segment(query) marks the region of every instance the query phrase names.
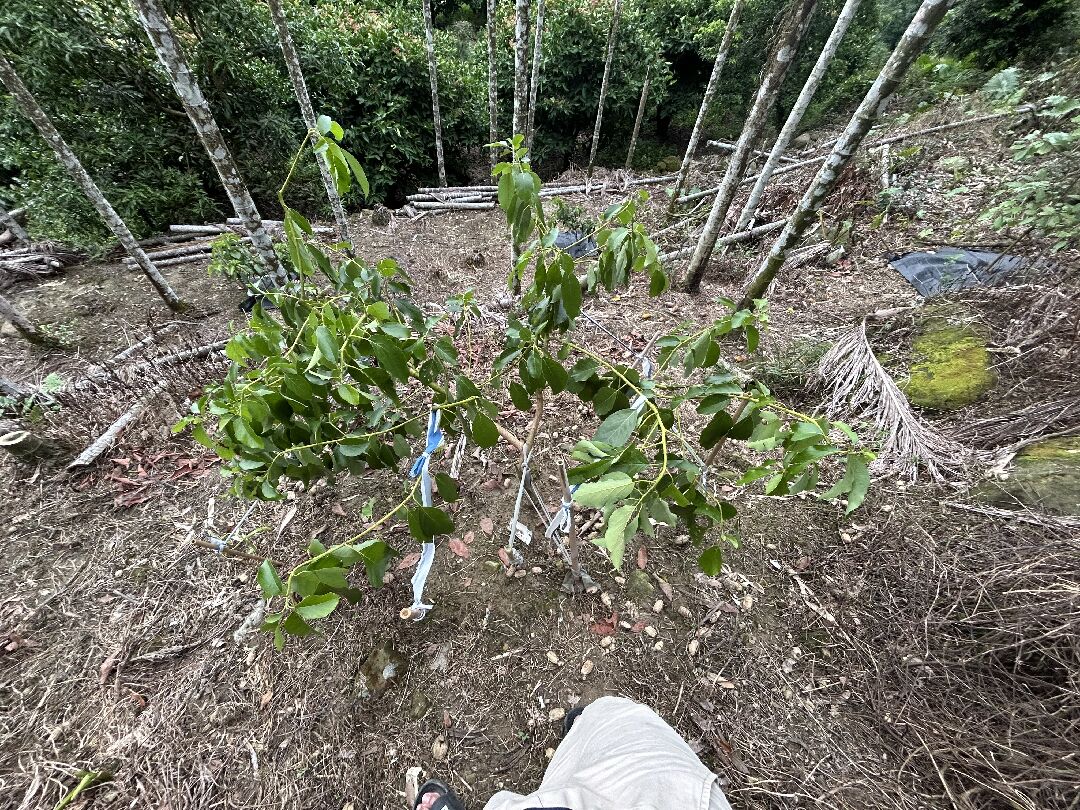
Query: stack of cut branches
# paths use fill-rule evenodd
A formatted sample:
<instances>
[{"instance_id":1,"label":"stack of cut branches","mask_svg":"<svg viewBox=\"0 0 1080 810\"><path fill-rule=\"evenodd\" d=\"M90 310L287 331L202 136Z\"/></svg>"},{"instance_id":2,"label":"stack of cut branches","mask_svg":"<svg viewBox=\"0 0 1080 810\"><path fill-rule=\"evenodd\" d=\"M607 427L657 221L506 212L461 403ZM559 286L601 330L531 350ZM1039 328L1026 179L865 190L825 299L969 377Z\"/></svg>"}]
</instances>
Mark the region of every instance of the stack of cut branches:
<instances>
[{"instance_id":1,"label":"stack of cut branches","mask_svg":"<svg viewBox=\"0 0 1080 810\"><path fill-rule=\"evenodd\" d=\"M399 211L411 219L430 211L475 210L490 210L496 206L498 189L494 184L473 186L441 187L422 187L414 194L407 196L407 204ZM630 188L670 182L675 179L674 174L618 181L614 180L591 183L564 182L544 185L539 196L550 197L597 191L620 192Z\"/></svg>"},{"instance_id":2,"label":"stack of cut branches","mask_svg":"<svg viewBox=\"0 0 1080 810\"><path fill-rule=\"evenodd\" d=\"M52 243L40 243L0 252L0 290L4 290L21 280L32 280L60 273L65 267L81 262L85 257L81 254Z\"/></svg>"},{"instance_id":3,"label":"stack of cut branches","mask_svg":"<svg viewBox=\"0 0 1080 810\"><path fill-rule=\"evenodd\" d=\"M139 244L143 247L161 247L162 249L147 253L147 257L158 267L164 267L195 262L210 257L214 240L224 233L234 233L241 236L241 242L250 242L250 237L246 235L246 231L238 218L228 218L224 224L175 224L170 226L170 236L161 236L143 240ZM283 225L281 221L263 219L262 224L276 240L282 237ZM335 229L325 226L313 226L314 233L333 233ZM123 262L126 266L135 267L135 260L129 257L124 257Z\"/></svg>"}]
</instances>

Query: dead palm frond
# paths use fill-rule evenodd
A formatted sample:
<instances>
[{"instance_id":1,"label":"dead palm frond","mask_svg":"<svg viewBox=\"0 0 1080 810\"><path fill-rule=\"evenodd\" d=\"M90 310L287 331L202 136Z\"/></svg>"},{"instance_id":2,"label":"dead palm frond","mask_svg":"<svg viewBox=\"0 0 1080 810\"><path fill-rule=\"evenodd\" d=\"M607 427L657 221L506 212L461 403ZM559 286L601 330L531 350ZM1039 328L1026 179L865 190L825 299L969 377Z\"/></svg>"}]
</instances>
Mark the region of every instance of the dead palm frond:
<instances>
[{"instance_id":1,"label":"dead palm frond","mask_svg":"<svg viewBox=\"0 0 1080 810\"><path fill-rule=\"evenodd\" d=\"M817 373L832 393L824 405L829 415L861 418L873 423L882 437L880 459L886 464L902 469L914 480L921 465L933 481L941 481L959 474L973 457L972 451L929 427L914 413L906 397L877 359L867 337L866 324L868 320L888 317L904 310L887 310L866 315L858 326L843 334L822 358Z\"/></svg>"}]
</instances>

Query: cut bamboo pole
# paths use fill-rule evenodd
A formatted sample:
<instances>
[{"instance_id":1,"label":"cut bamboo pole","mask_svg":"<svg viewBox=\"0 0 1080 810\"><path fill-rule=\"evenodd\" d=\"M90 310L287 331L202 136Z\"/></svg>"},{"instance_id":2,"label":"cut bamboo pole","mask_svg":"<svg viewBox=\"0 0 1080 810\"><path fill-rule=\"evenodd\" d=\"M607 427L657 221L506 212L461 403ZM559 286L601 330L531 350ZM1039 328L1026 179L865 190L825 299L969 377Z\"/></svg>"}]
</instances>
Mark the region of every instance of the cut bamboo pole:
<instances>
[{"instance_id":1,"label":"cut bamboo pole","mask_svg":"<svg viewBox=\"0 0 1080 810\"><path fill-rule=\"evenodd\" d=\"M621 0L615 0L611 25L609 31L605 62L591 148L587 171L587 179L591 180L595 162L601 130L603 113L609 86L610 75L621 10Z\"/></svg>"},{"instance_id":2,"label":"cut bamboo pole","mask_svg":"<svg viewBox=\"0 0 1080 810\"><path fill-rule=\"evenodd\" d=\"M267 0L273 22L277 31L279 42L304 124L309 131L317 130L317 120L295 47L291 36L280 0ZM351 244L347 219L342 201L332 176L325 153L320 151L316 156L316 160L326 193L334 215L340 241Z\"/></svg>"},{"instance_id":3,"label":"cut bamboo pole","mask_svg":"<svg viewBox=\"0 0 1080 810\"><path fill-rule=\"evenodd\" d=\"M545 6L545 0L537 0L537 6L532 65L530 81L530 91L526 133L526 148L531 160L534 140L535 113L538 102L538 97L542 65L542 42Z\"/></svg>"},{"instance_id":4,"label":"cut bamboo pole","mask_svg":"<svg viewBox=\"0 0 1080 810\"><path fill-rule=\"evenodd\" d=\"M189 66L167 16L158 0L134 0L136 11L185 111L206 151L217 173L237 215L252 238L252 245L268 273L281 275L283 271L261 217L203 94Z\"/></svg>"},{"instance_id":5,"label":"cut bamboo pole","mask_svg":"<svg viewBox=\"0 0 1080 810\"><path fill-rule=\"evenodd\" d=\"M20 110L35 126L44 139L49 143L61 163L93 205L106 224L124 248L137 262L140 268L170 309L174 311L183 311L186 306L153 264L146 256L126 224L113 208L39 104L23 83L5 57L0 54L0 78Z\"/></svg>"},{"instance_id":6,"label":"cut bamboo pole","mask_svg":"<svg viewBox=\"0 0 1080 810\"><path fill-rule=\"evenodd\" d=\"M799 44L807 28L818 0L793 0L781 26L776 45L766 65L761 82L737 145L730 158L724 176L697 246L684 275L682 286L687 292L695 293L699 290L702 279L738 187L750 158L753 147L764 127L768 115L775 104L783 81L793 60Z\"/></svg>"},{"instance_id":7,"label":"cut bamboo pole","mask_svg":"<svg viewBox=\"0 0 1080 810\"><path fill-rule=\"evenodd\" d=\"M666 214L669 219L672 215L686 184L692 162L697 150L704 128L705 121L714 97L717 91L719 78L726 63L736 29L746 0L736 0L731 10L699 111L681 165Z\"/></svg>"},{"instance_id":8,"label":"cut bamboo pole","mask_svg":"<svg viewBox=\"0 0 1080 810\"><path fill-rule=\"evenodd\" d=\"M646 109L650 86L652 64L650 63L647 68L641 93L637 112L624 168L627 170L631 169L634 154L643 118Z\"/></svg>"},{"instance_id":9,"label":"cut bamboo pole","mask_svg":"<svg viewBox=\"0 0 1080 810\"><path fill-rule=\"evenodd\" d=\"M747 226L756 213L762 195L777 165L782 159L783 154L793 140L805 114L860 5L862 0L847 0L844 5L822 50L783 126L741 212L734 230L741 231Z\"/></svg>"},{"instance_id":10,"label":"cut bamboo pole","mask_svg":"<svg viewBox=\"0 0 1080 810\"><path fill-rule=\"evenodd\" d=\"M427 57L432 107L437 165L440 186L447 186L443 147L442 123L439 99L437 62L434 45L434 28L432 14L431 0L422 0L425 32L425 48Z\"/></svg>"},{"instance_id":11,"label":"cut bamboo pole","mask_svg":"<svg viewBox=\"0 0 1080 810\"><path fill-rule=\"evenodd\" d=\"M793 214L745 291L742 305L764 297L777 273L784 264L788 253L795 247L812 224L816 221L821 207L898 86L907 70L920 53L952 4L952 0L924 0L901 39L846 127L844 132L807 190Z\"/></svg>"},{"instance_id":12,"label":"cut bamboo pole","mask_svg":"<svg viewBox=\"0 0 1080 810\"><path fill-rule=\"evenodd\" d=\"M513 106L512 135L525 135L528 99L528 74L529 4L529 0L515 0L515 37L514 42L515 74Z\"/></svg>"},{"instance_id":13,"label":"cut bamboo pole","mask_svg":"<svg viewBox=\"0 0 1080 810\"><path fill-rule=\"evenodd\" d=\"M498 104L497 89L496 59L497 47L495 10L496 12L496 0L487 0L487 44L488 66L488 101L489 123L489 143L495 144L498 140L497 113ZM499 160L498 147L492 146L490 150L490 164L493 169Z\"/></svg>"},{"instance_id":14,"label":"cut bamboo pole","mask_svg":"<svg viewBox=\"0 0 1080 810\"><path fill-rule=\"evenodd\" d=\"M58 340L43 332L12 305L5 296L0 295L0 320L8 320L19 334L28 341L40 346L53 346L58 345Z\"/></svg>"},{"instance_id":15,"label":"cut bamboo pole","mask_svg":"<svg viewBox=\"0 0 1080 810\"><path fill-rule=\"evenodd\" d=\"M12 235L16 244L30 245L30 237L26 231L11 214L2 206L0 206L0 222Z\"/></svg>"}]
</instances>

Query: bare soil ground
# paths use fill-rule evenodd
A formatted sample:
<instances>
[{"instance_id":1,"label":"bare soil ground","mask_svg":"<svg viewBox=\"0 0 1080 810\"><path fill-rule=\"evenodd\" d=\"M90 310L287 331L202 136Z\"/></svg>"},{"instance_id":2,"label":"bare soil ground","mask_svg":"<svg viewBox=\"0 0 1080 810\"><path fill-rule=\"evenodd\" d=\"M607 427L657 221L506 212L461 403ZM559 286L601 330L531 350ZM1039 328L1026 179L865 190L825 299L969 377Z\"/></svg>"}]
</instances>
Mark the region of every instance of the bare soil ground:
<instances>
[{"instance_id":1,"label":"bare soil ground","mask_svg":"<svg viewBox=\"0 0 1080 810\"><path fill-rule=\"evenodd\" d=\"M805 497L765 498L749 487L724 492L739 506L740 548L728 555L723 573L715 579L696 573L696 552L670 531L630 552L622 573L593 549L585 565L602 586L602 594L569 597L558 590L563 571L538 541L519 576L506 576L497 555L512 509L518 460L510 448L497 447L463 467L457 538L465 540L469 556L452 555L441 543L428 594L437 607L420 623L401 623L397 609L409 603L409 557L360 604L338 610L322 635L291 641L281 653L251 626L262 610L251 563L222 558L192 542L227 533L248 505L229 496L213 457L168 427L186 406L185 398L223 371L223 359L190 362L111 451L89 471L65 477L58 468L0 460L0 808L51 808L89 772L109 774L68 807L109 808L403 808L403 774L412 765L443 777L476 809L498 788L530 791L539 781L562 724L550 720L552 709L579 705L604 694L624 694L656 708L720 775L734 807L1077 807L1080 764L1075 760L1080 622L1076 523L1025 512L996 513L971 502L966 482L940 487L883 478L849 517L838 506ZM935 173L936 155L957 149L937 138L910 173L914 209L873 230L877 172L869 164L852 174L830 208L831 225L855 224L845 258L786 272L771 295L772 330L763 349L766 358L786 357L782 381L803 407L813 408L812 359L798 360L798 347L828 338L866 313L918 300L881 254L948 240ZM107 359L171 318L141 278L119 265L91 265L10 293L15 304L68 339L71 349L33 351L11 336L0 337L2 375L32 385L50 373L76 380L87 365ZM414 278L418 298L440 304L449 294L475 288L490 305L504 290L507 247L499 212L443 214L375 229L366 220L355 223L365 257L394 256ZM370 497L379 509L399 494L402 482L384 472L319 487L278 504L257 504L242 529L253 552L297 560L312 535L327 541L348 537L363 520L360 509ZM715 316L717 295L736 291L766 244L732 251L717 264L698 298L672 293L652 302L638 283L625 294L594 299L588 313L636 350L658 331ZM1053 335L1019 356L1001 355L1000 382L988 401L943 419L928 414L947 433L1076 385L1076 350ZM243 320L229 284L207 278L201 264L169 269L179 291L209 311L164 331L148 353L160 355L227 336ZM71 403L41 428L79 448L140 396L141 387L100 386ZM538 452L542 457L591 428L568 399L549 405ZM402 659L385 692L373 697L364 686L361 665L384 642ZM497 318L477 325L462 356L485 369L501 342ZM968 136L969 153L992 162L1003 138L991 126ZM972 313L1004 340L1014 313L969 301ZM807 176L788 176L768 202L777 213L789 209ZM602 330L584 323L583 337L613 357L628 351ZM733 350L729 359L768 374L780 361L756 361ZM412 547L406 528L390 527L386 537L407 553ZM903 325L885 336L890 351L902 351ZM559 497L545 470L538 477L551 506ZM597 211L615 198L574 199ZM1076 254L1060 259L1075 274Z\"/></svg>"}]
</instances>

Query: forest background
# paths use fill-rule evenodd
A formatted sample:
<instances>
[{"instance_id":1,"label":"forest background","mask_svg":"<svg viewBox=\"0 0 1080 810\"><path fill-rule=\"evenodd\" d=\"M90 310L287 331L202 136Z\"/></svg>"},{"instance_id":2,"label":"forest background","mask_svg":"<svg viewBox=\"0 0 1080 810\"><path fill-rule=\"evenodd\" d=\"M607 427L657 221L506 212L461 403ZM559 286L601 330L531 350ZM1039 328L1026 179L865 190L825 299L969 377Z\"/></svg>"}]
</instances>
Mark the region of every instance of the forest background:
<instances>
[{"instance_id":1,"label":"forest background","mask_svg":"<svg viewBox=\"0 0 1080 810\"><path fill-rule=\"evenodd\" d=\"M10 0L0 8L0 46L137 237L165 230L171 222L219 221L229 209L220 185L131 7L103 0ZM372 183L372 201L400 204L410 190L437 180L421 4L390 0L288 0L285 8L316 110L344 124L344 146L360 158ZM267 7L261 0L182 0L169 4L193 68L261 212L279 215L275 193L303 129ZM634 169L663 172L677 170L733 0L632 0L624 5L601 139L599 163L621 166L647 67L653 73L647 121L635 154ZM978 87L1005 65L1042 64L1080 35L1076 4L1070 0L960 0L907 80L925 105ZM548 179L587 155L612 13L610 1L548 0L546 15L534 166ZM485 0L435 2L436 44L449 182L482 181L487 172L487 65ZM32 236L95 250L110 242L100 219L8 96L0 92L0 205L33 208ZM914 12L919 0L864 1L803 123L806 130L844 118L863 95ZM759 80L760 63L785 0L757 0L748 6L707 124L707 138L735 138ZM816 14L774 112L774 128L781 126L838 14L842 0L824 0ZM513 3L497 3L500 136L508 135L513 91ZM292 183L292 194L301 209L325 215L326 199L313 162Z\"/></svg>"}]
</instances>

